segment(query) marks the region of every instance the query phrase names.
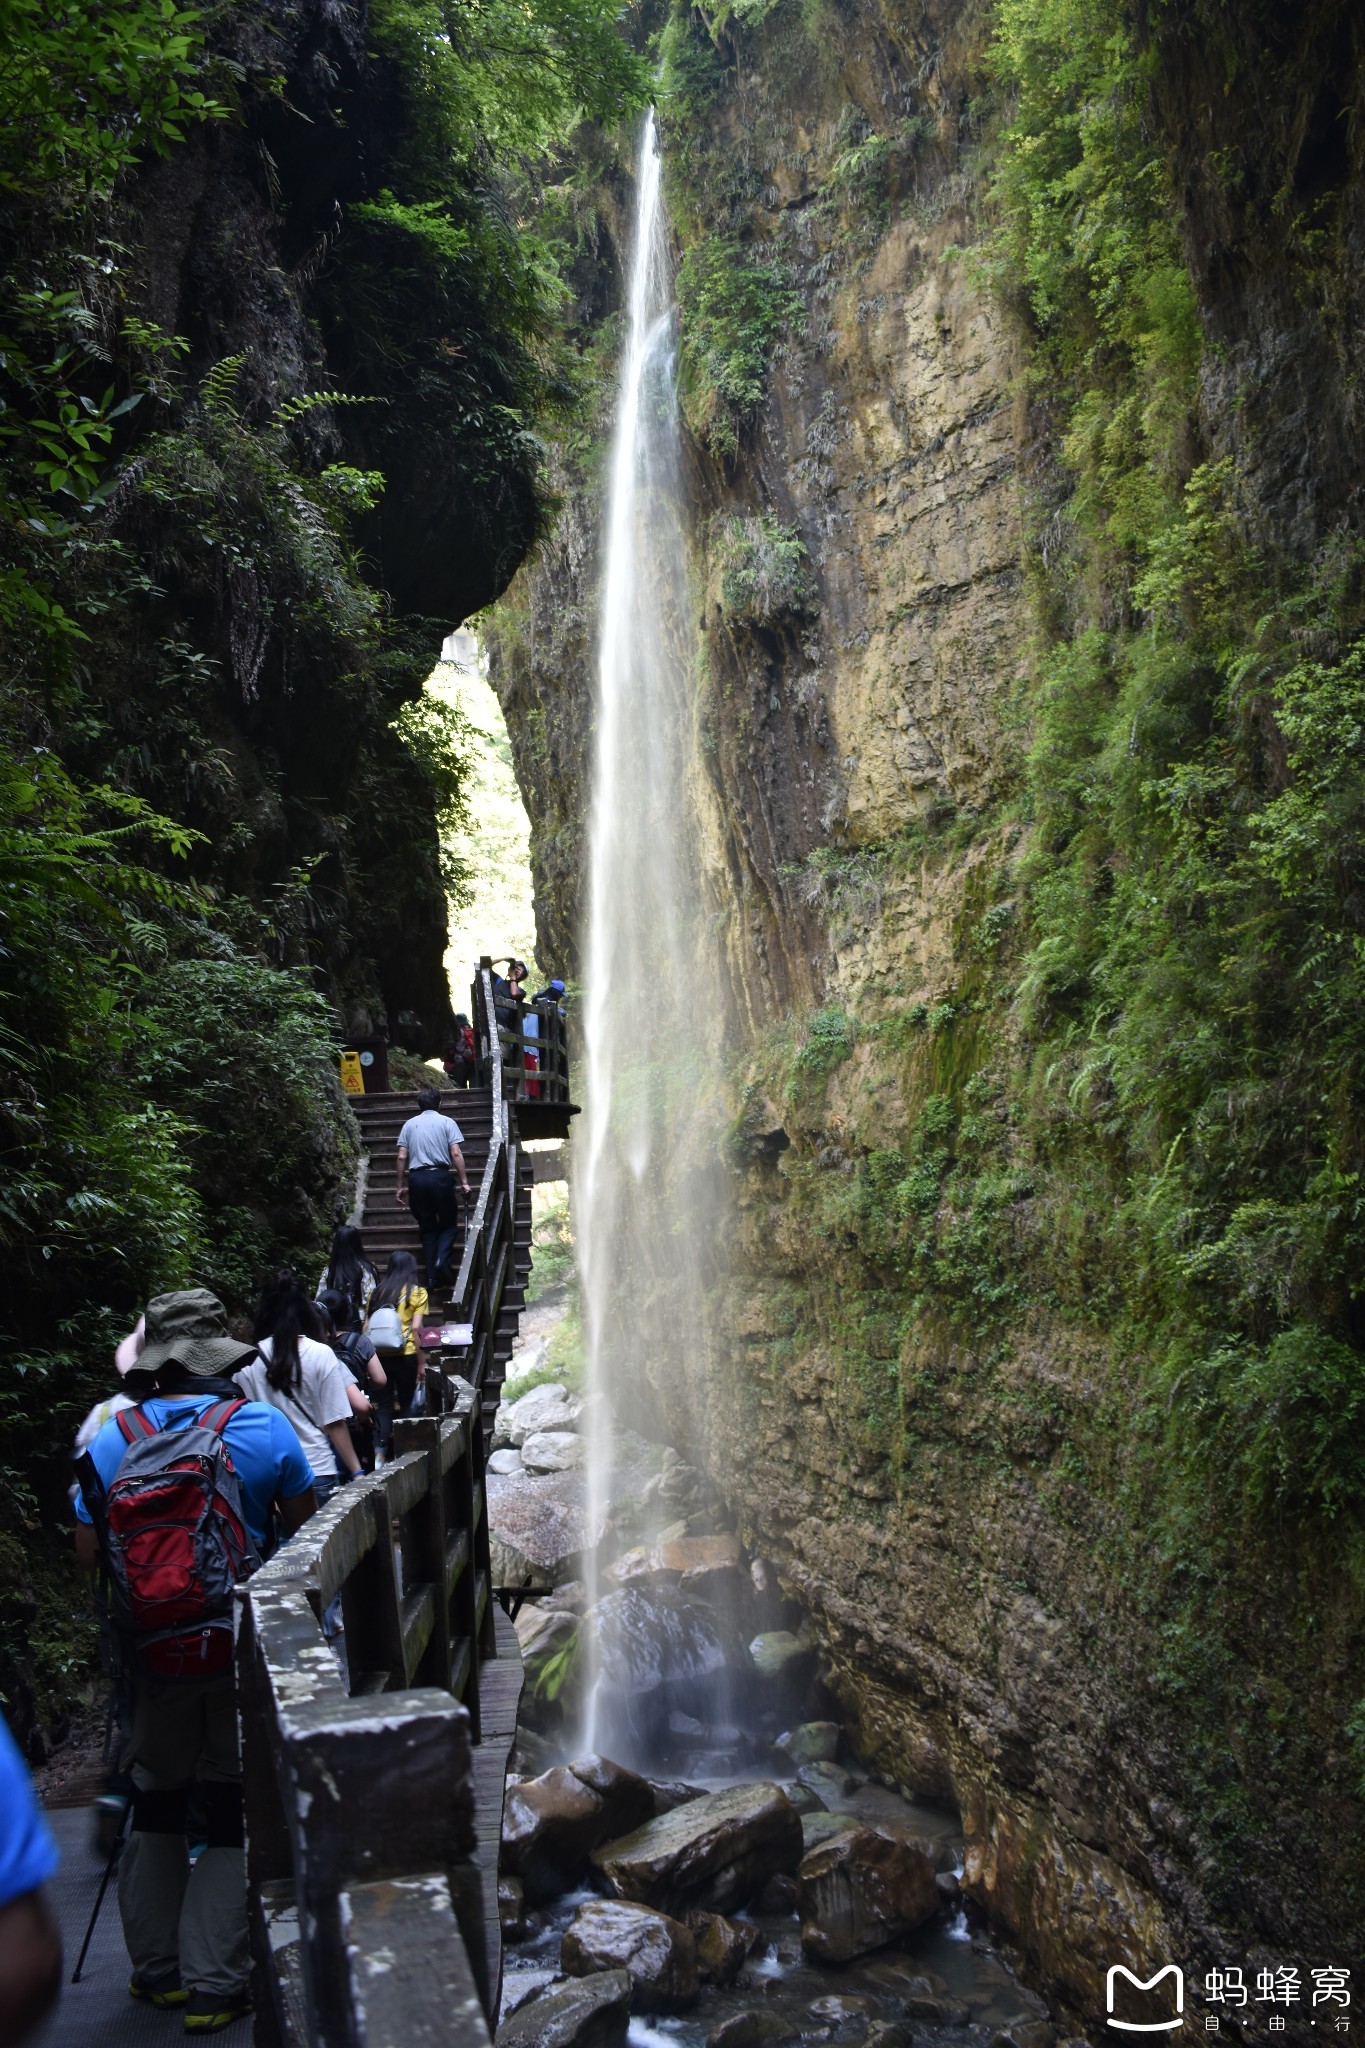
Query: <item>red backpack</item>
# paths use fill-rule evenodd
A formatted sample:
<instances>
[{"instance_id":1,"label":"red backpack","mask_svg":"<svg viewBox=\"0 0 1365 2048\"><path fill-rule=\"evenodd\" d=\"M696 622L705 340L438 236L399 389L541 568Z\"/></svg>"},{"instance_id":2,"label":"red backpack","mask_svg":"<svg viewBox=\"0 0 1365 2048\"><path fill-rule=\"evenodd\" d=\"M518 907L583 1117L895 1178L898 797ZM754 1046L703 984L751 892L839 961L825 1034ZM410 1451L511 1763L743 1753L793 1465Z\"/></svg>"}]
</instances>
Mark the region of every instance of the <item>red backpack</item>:
<instances>
[{"instance_id":1,"label":"red backpack","mask_svg":"<svg viewBox=\"0 0 1365 2048\"><path fill-rule=\"evenodd\" d=\"M222 1432L245 1402L237 1398L216 1404L184 1429L159 1429L138 1406L123 1410L114 1419L128 1446L106 1496L89 1453L82 1463L81 1483L98 1533L111 1588L114 1617L146 1674L162 1680L212 1678L229 1670L232 1654L232 1590L261 1563L242 1514L240 1483Z\"/></svg>"}]
</instances>

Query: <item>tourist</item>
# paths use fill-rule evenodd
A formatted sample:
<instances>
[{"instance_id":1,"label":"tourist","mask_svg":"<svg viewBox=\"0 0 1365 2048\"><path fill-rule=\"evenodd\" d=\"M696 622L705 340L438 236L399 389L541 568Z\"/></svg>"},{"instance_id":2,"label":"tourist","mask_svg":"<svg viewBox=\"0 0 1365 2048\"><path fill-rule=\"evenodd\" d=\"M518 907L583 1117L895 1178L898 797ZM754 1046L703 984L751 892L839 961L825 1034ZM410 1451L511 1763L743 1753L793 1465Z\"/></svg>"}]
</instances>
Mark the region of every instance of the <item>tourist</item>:
<instances>
[{"instance_id":1,"label":"tourist","mask_svg":"<svg viewBox=\"0 0 1365 2048\"><path fill-rule=\"evenodd\" d=\"M321 1339L321 1321L313 1300L293 1273L283 1268L266 1284L257 1307L254 1327L258 1355L235 1373L236 1384L249 1400L263 1402L280 1411L294 1428L311 1469L317 1500L323 1503L342 1480L359 1474L362 1469L347 1427L352 1411L369 1414L369 1403L355 1387L333 1351Z\"/></svg>"},{"instance_id":2,"label":"tourist","mask_svg":"<svg viewBox=\"0 0 1365 2048\"><path fill-rule=\"evenodd\" d=\"M398 1250L392 1253L385 1273L372 1299L367 1334L383 1310L393 1310L398 1319L401 1348L387 1355L380 1349L393 1396L393 1414L404 1415L413 1411L417 1389L425 1377L425 1362L420 1349L421 1326L429 1304L427 1291L420 1285L416 1258L409 1252Z\"/></svg>"},{"instance_id":3,"label":"tourist","mask_svg":"<svg viewBox=\"0 0 1365 2048\"><path fill-rule=\"evenodd\" d=\"M169 1679L151 1675L138 1637L130 1639L126 1656L132 1676L132 1718L122 1760L134 1783L132 1829L119 1864L119 1903L132 1969L131 1995L159 2007L182 2009L185 2031L206 2034L227 2026L250 2010L241 1770L229 1616L226 1664L209 1678ZM311 1471L294 1429L275 1407L241 1399L230 1375L254 1355L254 1347L231 1338L222 1304L205 1289L161 1295L148 1304L141 1368L152 1376L152 1391L136 1412L154 1433L181 1433L215 1409L240 1489L242 1518L256 1556L264 1555L273 1511L291 1533L316 1509ZM94 1441L83 1465L76 1542L78 1561L92 1571L99 1560L107 1497L135 1435L130 1411L109 1420ZM206 1845L191 1870L185 1830L192 1790L204 1816Z\"/></svg>"},{"instance_id":4,"label":"tourist","mask_svg":"<svg viewBox=\"0 0 1365 2048\"><path fill-rule=\"evenodd\" d=\"M359 1331L377 1281L375 1270L367 1258L360 1229L354 1225L344 1223L335 1232L329 1262L318 1291L333 1290L346 1298L347 1308L336 1320L336 1328Z\"/></svg>"},{"instance_id":5,"label":"tourist","mask_svg":"<svg viewBox=\"0 0 1365 2048\"><path fill-rule=\"evenodd\" d=\"M477 1069L477 1052L475 1036L467 1015L459 1013L455 1016L452 1040L442 1057L444 1070L452 1086L464 1089L474 1085Z\"/></svg>"},{"instance_id":6,"label":"tourist","mask_svg":"<svg viewBox=\"0 0 1365 2048\"><path fill-rule=\"evenodd\" d=\"M328 1345L343 1365L366 1403L363 1412L354 1405L349 1424L353 1444L365 1470L374 1469L376 1445L384 1439L383 1419L386 1406L391 1423L391 1400L386 1402L387 1377L371 1338L361 1330L342 1327L339 1319L347 1312L349 1297L333 1289L323 1289L315 1302L322 1322L321 1341Z\"/></svg>"},{"instance_id":7,"label":"tourist","mask_svg":"<svg viewBox=\"0 0 1365 2048\"><path fill-rule=\"evenodd\" d=\"M420 1232L428 1288L450 1282L447 1265L459 1233L454 1183L457 1172L466 1198L471 1189L461 1149L463 1134L454 1120L440 1113L440 1091L431 1086L418 1091L418 1114L405 1122L398 1136L395 1199L409 1208Z\"/></svg>"},{"instance_id":8,"label":"tourist","mask_svg":"<svg viewBox=\"0 0 1365 2048\"><path fill-rule=\"evenodd\" d=\"M58 1852L37 1803L27 1771L6 1723L0 1718L0 2044L12 2048L27 2037L59 1997L62 1971L62 1939L44 1888L57 1866Z\"/></svg>"}]
</instances>

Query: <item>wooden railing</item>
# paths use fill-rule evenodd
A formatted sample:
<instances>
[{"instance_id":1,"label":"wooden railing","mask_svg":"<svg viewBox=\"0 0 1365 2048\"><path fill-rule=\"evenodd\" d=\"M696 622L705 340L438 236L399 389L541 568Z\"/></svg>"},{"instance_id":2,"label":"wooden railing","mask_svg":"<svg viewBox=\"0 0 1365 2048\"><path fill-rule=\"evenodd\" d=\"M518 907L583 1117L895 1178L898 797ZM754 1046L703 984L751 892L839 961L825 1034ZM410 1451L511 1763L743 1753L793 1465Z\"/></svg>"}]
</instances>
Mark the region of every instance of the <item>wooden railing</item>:
<instances>
[{"instance_id":1,"label":"wooden railing","mask_svg":"<svg viewBox=\"0 0 1365 2048\"><path fill-rule=\"evenodd\" d=\"M504 1294L513 1272L517 1176L517 1148L510 1138L510 1122L504 1088L504 1073L493 999L491 963L483 962L472 988L472 1009L479 1046L480 1065L489 1086L492 1114L489 1147L475 1204L468 1220L461 1262L452 1295L451 1317L471 1331L468 1346L450 1354L463 1376L481 1390L492 1376L495 1337Z\"/></svg>"},{"instance_id":2,"label":"wooden railing","mask_svg":"<svg viewBox=\"0 0 1365 2048\"><path fill-rule=\"evenodd\" d=\"M569 1104L570 1090L567 1025L559 1003L549 1000L537 1003L509 1000L504 994L493 1003L491 960L484 958L471 990L483 1064L494 1051L501 1068L500 1082L505 1099L519 1103Z\"/></svg>"},{"instance_id":3,"label":"wooden railing","mask_svg":"<svg viewBox=\"0 0 1365 2048\"><path fill-rule=\"evenodd\" d=\"M433 1405L451 1410L395 1423L395 1458L386 1468L344 1486L238 1593L237 1659L258 2048L413 2048L425 2041L483 2048L498 1986L490 1978L483 1877L476 1862L471 1745L481 1739L480 1666L495 1648L479 1396L433 1367ZM344 1623L345 1671L323 1633L323 1615L338 1598Z\"/></svg>"}]
</instances>

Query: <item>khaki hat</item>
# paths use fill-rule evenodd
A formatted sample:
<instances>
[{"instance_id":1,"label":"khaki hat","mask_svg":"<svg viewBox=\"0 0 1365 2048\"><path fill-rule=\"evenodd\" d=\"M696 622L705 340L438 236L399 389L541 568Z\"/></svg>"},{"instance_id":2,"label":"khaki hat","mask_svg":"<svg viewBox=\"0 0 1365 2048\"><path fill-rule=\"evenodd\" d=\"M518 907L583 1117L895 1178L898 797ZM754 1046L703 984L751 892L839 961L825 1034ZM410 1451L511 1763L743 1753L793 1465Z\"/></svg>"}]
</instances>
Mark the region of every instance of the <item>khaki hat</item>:
<instances>
[{"instance_id":1,"label":"khaki hat","mask_svg":"<svg viewBox=\"0 0 1365 2048\"><path fill-rule=\"evenodd\" d=\"M165 1293L148 1302L145 1314L145 1343L137 1363L139 1371L156 1372L172 1361L193 1376L207 1377L230 1374L256 1354L256 1347L233 1338L228 1332L226 1312L220 1301L206 1289L194 1289Z\"/></svg>"}]
</instances>

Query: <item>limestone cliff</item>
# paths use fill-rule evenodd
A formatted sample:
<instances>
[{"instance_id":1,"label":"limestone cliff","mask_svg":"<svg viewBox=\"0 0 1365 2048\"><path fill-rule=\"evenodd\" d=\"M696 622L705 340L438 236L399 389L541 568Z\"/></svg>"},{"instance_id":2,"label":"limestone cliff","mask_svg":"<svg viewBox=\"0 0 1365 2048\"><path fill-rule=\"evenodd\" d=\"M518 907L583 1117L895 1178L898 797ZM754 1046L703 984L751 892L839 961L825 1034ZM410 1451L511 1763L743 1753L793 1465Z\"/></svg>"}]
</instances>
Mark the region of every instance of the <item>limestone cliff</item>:
<instances>
[{"instance_id":1,"label":"limestone cliff","mask_svg":"<svg viewBox=\"0 0 1365 2048\"><path fill-rule=\"evenodd\" d=\"M1173 637L1224 602L1256 619L1258 589L1298 593L1329 532L1342 560L1359 483L1351 361L1361 178L1358 139L1334 110L1359 64L1358 31L1336 7L1301 25L1270 5L1235 26L1196 6L1148 11L1114 91L1170 200L1141 226L1198 390L1157 457L1153 425L1177 376L1092 319L1083 351L1048 354L1050 326L988 241L982 203L1014 111L992 93L992 9L950 0L897 12L864 5L674 12L666 164L679 247L693 554L699 621L696 800L730 992L739 1248L711 1304L701 1381L662 1390L674 1435L693 1445L818 1622L836 1686L879 1769L916 1792L958 1800L968 1829L967 1885L1074 2015L1097 2017L1108 1964L1344 1962L1365 1925L1352 1712L1365 1683L1351 1517L1278 1480L1252 1512L1262 1469L1235 1433L1319 1400L1317 1380L1217 1379L1234 1343L1267 1346L1309 1309L1234 1304L1226 1218L1268 1181L1238 1155L1198 1264L1195 1196L1168 1233L1203 1294L1168 1280L1162 1202L1193 1123L1169 1122L1142 1166L1133 1134L1163 1086L1165 1049L1148 1039L1146 1069L1105 1067L1106 1017L1129 998L1107 955L1107 1010L1075 998L1058 910L1075 844L1048 824L1075 759L1140 762L1153 700L1120 696L1112 737L1065 751L1051 720L1082 717L1064 662L1158 632L1154 542L1103 552L1137 522L1105 464L1144 405L1132 477L1189 521ZM494 658L536 832L538 914L560 960L577 930L599 475L578 457L555 534L523 576ZM706 332L707 243L751 283L747 319L767 338L762 401L736 399L735 332ZM1106 903L1144 859L1134 810L1088 858L1087 903ZM1170 682L1163 736L1186 715L1217 736L1228 702L1186 668ZM1259 713L1257 790L1284 789L1284 742ZM1205 1317L1213 1366L1182 1366L1177 1324ZM1349 1311L1327 1308L1317 1356L1355 1341ZM1349 639L1350 606L1322 626L1324 661ZM594 256L611 305L620 233ZM1060 103L1075 86L1065 39L1052 54ZM1099 815L1089 766L1076 831ZM1107 489L1102 542L1084 501ZM1085 219L1084 161L1066 203ZM1149 893L1175 888L1168 854Z\"/></svg>"}]
</instances>

